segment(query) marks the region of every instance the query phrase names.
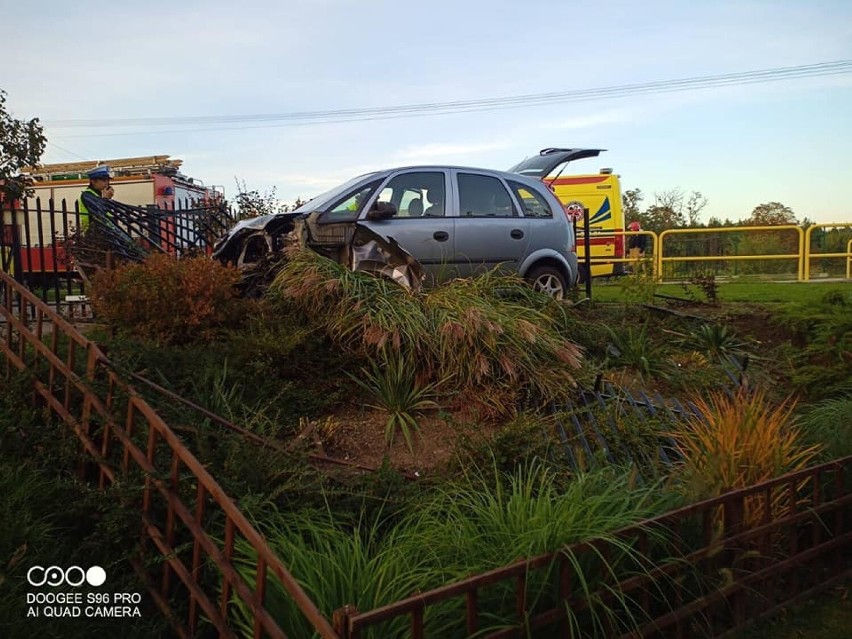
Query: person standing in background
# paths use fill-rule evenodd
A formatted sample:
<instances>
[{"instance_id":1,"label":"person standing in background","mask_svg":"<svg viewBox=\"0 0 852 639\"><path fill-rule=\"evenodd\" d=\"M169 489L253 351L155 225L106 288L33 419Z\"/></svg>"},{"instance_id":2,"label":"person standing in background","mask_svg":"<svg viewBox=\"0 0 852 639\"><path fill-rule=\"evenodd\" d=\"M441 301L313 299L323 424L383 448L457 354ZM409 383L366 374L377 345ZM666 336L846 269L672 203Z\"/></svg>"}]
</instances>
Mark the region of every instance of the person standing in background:
<instances>
[{"instance_id":1,"label":"person standing in background","mask_svg":"<svg viewBox=\"0 0 852 639\"><path fill-rule=\"evenodd\" d=\"M110 172L109 167L105 165L101 165L89 171L87 174L89 181L88 187L82 192L78 202L78 206L80 225L80 231L85 232L89 225L90 218L89 205L93 198L106 199L113 199L114 191L110 183Z\"/></svg>"},{"instance_id":2,"label":"person standing in background","mask_svg":"<svg viewBox=\"0 0 852 639\"><path fill-rule=\"evenodd\" d=\"M647 243L647 235L633 235L629 237L628 246L629 256L634 259L639 259L644 257ZM633 220L628 225L627 230L631 232L637 232L642 230L640 222L637 220Z\"/></svg>"}]
</instances>

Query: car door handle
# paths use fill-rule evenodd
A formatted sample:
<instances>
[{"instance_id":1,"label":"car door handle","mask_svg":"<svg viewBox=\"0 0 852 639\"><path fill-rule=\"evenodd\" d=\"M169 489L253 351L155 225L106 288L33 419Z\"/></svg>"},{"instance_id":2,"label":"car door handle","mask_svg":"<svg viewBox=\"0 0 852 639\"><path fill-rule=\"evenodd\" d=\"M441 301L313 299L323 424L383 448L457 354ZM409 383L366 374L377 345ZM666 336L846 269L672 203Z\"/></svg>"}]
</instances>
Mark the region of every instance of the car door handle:
<instances>
[{"instance_id":1,"label":"car door handle","mask_svg":"<svg viewBox=\"0 0 852 639\"><path fill-rule=\"evenodd\" d=\"M510 236L514 239L521 239L525 236L524 235L523 231L519 229L514 229L510 232Z\"/></svg>"},{"instance_id":2,"label":"car door handle","mask_svg":"<svg viewBox=\"0 0 852 639\"><path fill-rule=\"evenodd\" d=\"M436 231L433 235L434 239L440 242L443 242L449 239L449 233L445 231Z\"/></svg>"}]
</instances>

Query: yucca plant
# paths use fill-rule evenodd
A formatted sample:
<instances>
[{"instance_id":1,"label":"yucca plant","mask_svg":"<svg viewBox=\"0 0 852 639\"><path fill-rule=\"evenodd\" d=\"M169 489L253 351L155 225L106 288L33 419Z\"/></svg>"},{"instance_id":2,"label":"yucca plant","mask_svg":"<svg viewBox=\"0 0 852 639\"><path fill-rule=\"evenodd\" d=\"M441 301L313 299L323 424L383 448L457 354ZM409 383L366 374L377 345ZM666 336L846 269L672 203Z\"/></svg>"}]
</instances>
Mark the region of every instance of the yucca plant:
<instances>
[{"instance_id":1,"label":"yucca plant","mask_svg":"<svg viewBox=\"0 0 852 639\"><path fill-rule=\"evenodd\" d=\"M440 408L434 399L437 395L438 383L422 383L418 381L415 364L401 354L378 361L374 360L370 362L370 368L361 368L363 378L347 373L352 380L372 397L372 401L365 405L387 412L388 416L385 426L385 435L388 446L392 445L398 431L402 434L409 449L413 451L412 436L419 429L418 418L423 411Z\"/></svg>"},{"instance_id":2,"label":"yucca plant","mask_svg":"<svg viewBox=\"0 0 852 639\"><path fill-rule=\"evenodd\" d=\"M725 325L714 323L706 323L685 335L681 335L681 343L689 349L712 356L722 358L746 354L749 349L748 343L737 336L735 332Z\"/></svg>"},{"instance_id":3,"label":"yucca plant","mask_svg":"<svg viewBox=\"0 0 852 639\"><path fill-rule=\"evenodd\" d=\"M645 378L652 377L667 377L667 371L660 350L648 337L647 324L637 327L630 326L617 330L607 326L610 340L607 350L607 363L612 366L626 367L636 371Z\"/></svg>"}]
</instances>

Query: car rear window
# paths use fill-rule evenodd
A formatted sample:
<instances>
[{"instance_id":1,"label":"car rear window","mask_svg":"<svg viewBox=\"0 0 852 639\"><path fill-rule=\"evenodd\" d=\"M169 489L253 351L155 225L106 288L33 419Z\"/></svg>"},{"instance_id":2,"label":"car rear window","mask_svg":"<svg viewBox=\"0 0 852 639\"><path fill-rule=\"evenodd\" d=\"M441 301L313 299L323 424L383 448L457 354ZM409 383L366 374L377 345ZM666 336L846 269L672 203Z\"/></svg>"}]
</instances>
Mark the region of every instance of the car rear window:
<instances>
[{"instance_id":1,"label":"car rear window","mask_svg":"<svg viewBox=\"0 0 852 639\"><path fill-rule=\"evenodd\" d=\"M553 218L553 212L546 198L539 192L531 186L508 180L509 184L516 196L522 208L522 211L525 217L540 218Z\"/></svg>"}]
</instances>

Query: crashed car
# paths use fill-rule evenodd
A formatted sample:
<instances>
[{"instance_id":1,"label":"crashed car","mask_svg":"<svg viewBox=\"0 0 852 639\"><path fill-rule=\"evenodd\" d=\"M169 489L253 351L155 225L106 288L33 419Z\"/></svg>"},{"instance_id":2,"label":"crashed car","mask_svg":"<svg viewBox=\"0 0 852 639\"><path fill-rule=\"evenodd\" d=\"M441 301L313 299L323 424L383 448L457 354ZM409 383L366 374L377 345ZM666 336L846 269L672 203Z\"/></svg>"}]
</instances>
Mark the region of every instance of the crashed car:
<instances>
[{"instance_id":1,"label":"crashed car","mask_svg":"<svg viewBox=\"0 0 852 639\"><path fill-rule=\"evenodd\" d=\"M390 276L407 287L418 288L421 280L432 283L455 277L467 277L496 268L503 273L520 275L541 291L560 300L579 279L574 230L561 203L541 180L515 173L473 168L445 166L417 166L392 169L361 175L317 197L292 212L264 216L239 222L214 246L213 258L245 268L281 248L295 237L300 243L354 269Z\"/></svg>"}]
</instances>

